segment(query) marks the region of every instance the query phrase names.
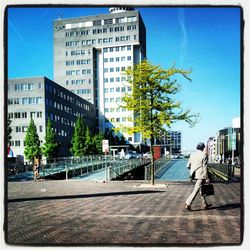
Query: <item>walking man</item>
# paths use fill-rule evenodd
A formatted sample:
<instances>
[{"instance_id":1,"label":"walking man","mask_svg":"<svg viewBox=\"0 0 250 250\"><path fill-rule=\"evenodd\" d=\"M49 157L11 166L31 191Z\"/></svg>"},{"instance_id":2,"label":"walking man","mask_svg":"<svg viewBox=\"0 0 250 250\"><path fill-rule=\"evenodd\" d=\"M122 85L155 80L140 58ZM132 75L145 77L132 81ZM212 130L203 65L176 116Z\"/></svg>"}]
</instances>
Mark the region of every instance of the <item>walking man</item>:
<instances>
[{"instance_id":1,"label":"walking man","mask_svg":"<svg viewBox=\"0 0 250 250\"><path fill-rule=\"evenodd\" d=\"M201 193L202 186L203 186L205 182L209 182L208 176L207 165L207 156L205 152L205 145L204 143L200 143L196 146L197 151L191 154L186 168L190 169L190 177L191 175L193 180L194 178L196 181L194 188L192 192L186 201L186 204L185 209L189 211L192 211L191 206L198 192L200 192L202 202L204 209L206 209L212 205L207 203L205 195Z\"/></svg>"}]
</instances>

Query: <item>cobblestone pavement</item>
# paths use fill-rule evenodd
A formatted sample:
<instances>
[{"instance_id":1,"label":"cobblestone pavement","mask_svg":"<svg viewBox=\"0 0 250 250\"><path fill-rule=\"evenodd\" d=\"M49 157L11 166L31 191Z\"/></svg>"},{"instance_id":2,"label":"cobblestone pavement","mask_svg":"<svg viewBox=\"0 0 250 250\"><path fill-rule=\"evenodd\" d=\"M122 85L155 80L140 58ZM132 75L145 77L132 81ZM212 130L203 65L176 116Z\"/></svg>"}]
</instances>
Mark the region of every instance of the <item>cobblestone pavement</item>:
<instances>
[{"instance_id":1,"label":"cobblestone pavement","mask_svg":"<svg viewBox=\"0 0 250 250\"><path fill-rule=\"evenodd\" d=\"M200 197L197 197L192 206L195 212L188 212L184 210L185 201L193 188L194 183L172 183L162 182L154 187L138 181L116 182L104 183L87 181L69 180L65 181L8 182L8 201L6 205L7 214L5 231L8 244L27 245L92 245L99 246L114 245L123 246L127 245L134 246L166 246L173 245L177 246L200 245L226 245L231 244L236 245L240 244L242 239L241 216L241 193L240 183L214 183L216 195L207 198L214 205L206 211L202 209Z\"/></svg>"}]
</instances>

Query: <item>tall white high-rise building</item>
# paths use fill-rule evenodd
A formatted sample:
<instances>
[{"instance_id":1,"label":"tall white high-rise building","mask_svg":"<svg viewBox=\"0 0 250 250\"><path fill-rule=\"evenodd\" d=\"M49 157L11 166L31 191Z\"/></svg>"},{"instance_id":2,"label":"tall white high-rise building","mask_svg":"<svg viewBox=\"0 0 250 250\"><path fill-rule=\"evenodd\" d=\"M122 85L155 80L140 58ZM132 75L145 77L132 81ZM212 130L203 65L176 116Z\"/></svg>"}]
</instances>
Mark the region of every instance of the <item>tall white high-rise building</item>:
<instances>
[{"instance_id":1,"label":"tall white high-rise building","mask_svg":"<svg viewBox=\"0 0 250 250\"><path fill-rule=\"evenodd\" d=\"M142 60L146 57L146 30L142 19L139 12L130 8L109 8L109 14L103 14L92 16L85 16L76 18L60 19L54 21L54 81L90 102L94 104L96 108L96 117L99 131L104 132L118 126L131 124L130 118L134 114L119 106L123 94L132 91L123 72L123 71ZM141 143L141 138L138 134L130 135L123 134L131 144Z\"/></svg>"}]
</instances>

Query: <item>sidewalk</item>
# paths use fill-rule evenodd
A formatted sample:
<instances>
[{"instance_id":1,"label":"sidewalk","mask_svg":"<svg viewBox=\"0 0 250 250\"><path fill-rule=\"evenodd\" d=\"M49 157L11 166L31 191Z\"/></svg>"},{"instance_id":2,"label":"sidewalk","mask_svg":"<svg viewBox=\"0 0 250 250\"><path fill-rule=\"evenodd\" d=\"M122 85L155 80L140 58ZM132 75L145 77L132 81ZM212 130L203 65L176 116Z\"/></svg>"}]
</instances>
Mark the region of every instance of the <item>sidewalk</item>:
<instances>
[{"instance_id":1,"label":"sidewalk","mask_svg":"<svg viewBox=\"0 0 250 250\"><path fill-rule=\"evenodd\" d=\"M195 212L185 212L184 207L185 201L193 188L194 183L179 183L157 182L155 188L141 181L113 182L108 183L72 180L64 181L8 182L8 201L6 209L8 213L8 218L6 231L8 244L38 245L87 245L102 246L106 245L117 246L167 246L172 245L177 246L200 245L226 245L231 244L236 245L241 243L241 206L240 183L214 183L216 195L207 198L213 205L211 209L203 210L201 204L200 198L197 197L192 207Z\"/></svg>"}]
</instances>

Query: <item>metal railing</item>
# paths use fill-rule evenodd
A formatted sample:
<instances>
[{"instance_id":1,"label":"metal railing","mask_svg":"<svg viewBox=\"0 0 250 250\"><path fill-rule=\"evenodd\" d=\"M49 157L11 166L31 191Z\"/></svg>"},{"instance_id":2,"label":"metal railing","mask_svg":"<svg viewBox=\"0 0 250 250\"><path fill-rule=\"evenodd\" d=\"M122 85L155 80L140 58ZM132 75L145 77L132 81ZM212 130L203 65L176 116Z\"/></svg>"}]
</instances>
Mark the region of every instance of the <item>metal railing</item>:
<instances>
[{"instance_id":1,"label":"metal railing","mask_svg":"<svg viewBox=\"0 0 250 250\"><path fill-rule=\"evenodd\" d=\"M146 158L135 158L137 159L123 160L114 162L114 161L109 162L108 167L108 180L110 180L115 179L123 174L128 172L140 166L142 166L149 163L150 161L150 159Z\"/></svg>"},{"instance_id":2,"label":"metal railing","mask_svg":"<svg viewBox=\"0 0 250 250\"><path fill-rule=\"evenodd\" d=\"M170 158L165 156L155 161L154 162L154 171L156 177L157 172L159 172L165 165L171 161L172 160L168 159ZM150 172L151 163L149 163L149 164L145 166L145 174L144 178L145 180L149 180L150 179L150 175L151 171Z\"/></svg>"},{"instance_id":3,"label":"metal railing","mask_svg":"<svg viewBox=\"0 0 250 250\"><path fill-rule=\"evenodd\" d=\"M41 162L41 169L40 176L42 177L53 176L57 174L64 173L65 173L65 179L69 179L69 175L70 173L73 178L75 175L82 175L90 172L94 172L101 169L105 168L106 164L107 163L113 161L112 157L110 156L97 155L95 156L73 157L64 158L60 158L45 160Z\"/></svg>"},{"instance_id":4,"label":"metal railing","mask_svg":"<svg viewBox=\"0 0 250 250\"><path fill-rule=\"evenodd\" d=\"M209 164L208 165L208 169L211 174L216 176L223 180L228 181L234 177L234 165L228 164L221 164L211 163Z\"/></svg>"}]
</instances>

